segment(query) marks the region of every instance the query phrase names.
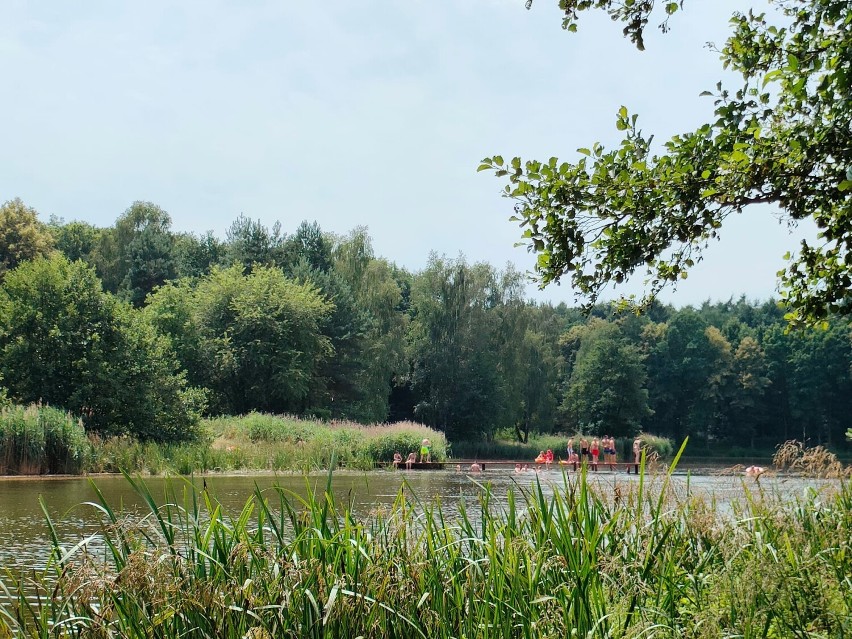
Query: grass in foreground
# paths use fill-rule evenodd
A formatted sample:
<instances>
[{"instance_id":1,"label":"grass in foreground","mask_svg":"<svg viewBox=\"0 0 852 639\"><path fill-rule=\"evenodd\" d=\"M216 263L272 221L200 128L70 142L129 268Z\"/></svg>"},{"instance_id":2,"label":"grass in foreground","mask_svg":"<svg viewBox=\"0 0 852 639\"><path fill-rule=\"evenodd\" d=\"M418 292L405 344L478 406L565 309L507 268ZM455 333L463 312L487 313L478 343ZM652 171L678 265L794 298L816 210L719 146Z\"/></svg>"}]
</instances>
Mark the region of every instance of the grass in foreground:
<instances>
[{"instance_id":1,"label":"grass in foreground","mask_svg":"<svg viewBox=\"0 0 852 639\"><path fill-rule=\"evenodd\" d=\"M329 489L300 498L277 488L255 494L236 517L225 516L218 504L186 483L182 495L170 492L160 507L141 481L128 478L151 509L143 519L125 520L102 500L96 506L104 516L105 557L87 551L85 542L68 549L55 537L50 573L25 587L42 591L41 608L23 598L0 619L0 634L39 637L391 637L522 638L559 637L845 637L852 631L852 486L839 482L831 495L809 493L792 503L744 484L744 500L731 512L723 513L689 495L676 496L666 475L622 487L611 500L597 493L581 474L548 496L541 486L509 492L500 504L485 486L479 502L450 517L437 503L419 503L403 491L389 510L358 516L332 499Z\"/></svg>"}]
</instances>

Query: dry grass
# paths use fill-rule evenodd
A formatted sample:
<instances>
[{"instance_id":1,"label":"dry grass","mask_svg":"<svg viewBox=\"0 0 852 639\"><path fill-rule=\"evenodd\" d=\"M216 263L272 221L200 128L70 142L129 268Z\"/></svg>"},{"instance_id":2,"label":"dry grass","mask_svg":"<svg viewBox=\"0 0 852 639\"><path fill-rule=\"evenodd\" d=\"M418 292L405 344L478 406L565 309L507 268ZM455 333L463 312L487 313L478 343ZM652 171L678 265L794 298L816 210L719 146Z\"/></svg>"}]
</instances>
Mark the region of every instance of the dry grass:
<instances>
[{"instance_id":1,"label":"dry grass","mask_svg":"<svg viewBox=\"0 0 852 639\"><path fill-rule=\"evenodd\" d=\"M809 477L835 479L852 477L852 467L845 467L835 454L821 446L807 447L802 443L794 440L790 440L779 446L773 458L773 463L776 469Z\"/></svg>"}]
</instances>

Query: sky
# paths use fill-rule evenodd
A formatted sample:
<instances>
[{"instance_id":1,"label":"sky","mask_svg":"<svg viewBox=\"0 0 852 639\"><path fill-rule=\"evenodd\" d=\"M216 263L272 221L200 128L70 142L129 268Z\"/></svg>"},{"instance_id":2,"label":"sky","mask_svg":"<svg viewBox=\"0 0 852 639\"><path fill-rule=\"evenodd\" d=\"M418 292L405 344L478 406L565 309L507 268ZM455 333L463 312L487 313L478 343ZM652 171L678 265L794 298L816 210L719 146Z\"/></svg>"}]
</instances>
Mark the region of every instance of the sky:
<instances>
[{"instance_id":1,"label":"sky","mask_svg":"<svg viewBox=\"0 0 852 639\"><path fill-rule=\"evenodd\" d=\"M323 230L343 234L357 226L367 226L376 254L416 272L426 265L430 251L531 271L535 258L516 245L522 231L509 219L513 203L499 196L503 183L488 172L476 173L480 159L493 155L576 161L578 147L616 143L615 115L621 104L639 115L640 126L659 140L696 127L712 116L712 98L698 96L724 78L717 54L704 45L725 42L730 14L744 5L741 0L692 0L673 18L668 35L650 27L644 52L638 52L605 15L583 14L578 34L563 32L556 0L536 0L528 12L523 0L289 1L149 0L143 3L6 0L0 6L0 150L0 202L20 196L46 222L51 215L108 227L136 199L154 202L170 213L175 231L224 233L240 213L292 233L302 220L317 221ZM662 300L679 306L746 296L756 302L774 295L783 254L814 233L810 227L790 232L764 207L729 219L703 261L676 290L663 293ZM575 299L567 282L541 291L530 284L530 298L573 304ZM641 276L610 294L641 292ZM754 7L765 11L767 0L751 0Z\"/></svg>"}]
</instances>

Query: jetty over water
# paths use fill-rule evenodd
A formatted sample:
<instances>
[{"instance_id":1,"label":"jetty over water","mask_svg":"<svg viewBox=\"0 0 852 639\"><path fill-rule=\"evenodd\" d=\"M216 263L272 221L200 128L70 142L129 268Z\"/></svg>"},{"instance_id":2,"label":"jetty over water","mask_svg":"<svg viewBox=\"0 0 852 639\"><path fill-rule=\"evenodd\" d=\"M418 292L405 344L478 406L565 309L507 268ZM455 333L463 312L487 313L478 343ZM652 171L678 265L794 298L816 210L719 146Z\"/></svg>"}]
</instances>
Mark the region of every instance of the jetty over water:
<instances>
[{"instance_id":1,"label":"jetty over water","mask_svg":"<svg viewBox=\"0 0 852 639\"><path fill-rule=\"evenodd\" d=\"M529 460L489 460L467 459L453 459L442 462L417 462L407 465L404 461L395 467L400 470L443 470L448 467L451 469L460 466L462 471L468 471L471 465L475 463L479 465L481 470L491 469L496 470L502 469L513 470L517 465L526 466L528 471L545 470L563 470L571 472L578 472L585 466L588 472L615 472L638 473L640 465L630 462L619 462L611 463L599 462L595 464L588 461L580 462L555 462L550 464L530 462ZM390 469L395 468L393 463L385 462L378 465Z\"/></svg>"}]
</instances>

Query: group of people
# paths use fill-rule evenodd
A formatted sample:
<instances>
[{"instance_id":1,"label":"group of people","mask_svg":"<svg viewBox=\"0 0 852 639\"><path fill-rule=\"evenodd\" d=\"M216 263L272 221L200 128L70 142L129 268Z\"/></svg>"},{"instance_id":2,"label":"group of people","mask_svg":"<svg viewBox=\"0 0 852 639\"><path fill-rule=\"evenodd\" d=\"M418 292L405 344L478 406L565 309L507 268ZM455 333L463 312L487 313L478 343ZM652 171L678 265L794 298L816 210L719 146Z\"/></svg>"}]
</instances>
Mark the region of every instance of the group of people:
<instances>
[{"instance_id":1,"label":"group of people","mask_svg":"<svg viewBox=\"0 0 852 639\"><path fill-rule=\"evenodd\" d=\"M599 463L608 464L612 470L617 462L617 451L615 438L610 436L599 438L595 437L590 440L582 435L579 439L579 448L575 447L574 437L569 438L566 446L567 458L558 460L560 464L571 464L575 466L583 461L588 462L592 470L597 470ZM419 460L417 452L411 452L405 460L399 452L395 452L393 458L393 467L398 468L404 465L409 471L415 463L429 463L431 459L430 451L431 443L429 439L423 439L419 451ZM535 470L542 466L546 468L554 463L555 456L551 448L541 452L535 459ZM641 460L642 444L641 438L637 437L633 441L632 452L637 471ZM529 470L528 465L517 463L514 472L519 473ZM472 472L482 472L482 466L475 461L468 469ZM755 467L746 474L759 475L764 469ZM457 466L457 471L461 472L461 466Z\"/></svg>"},{"instance_id":2,"label":"group of people","mask_svg":"<svg viewBox=\"0 0 852 639\"><path fill-rule=\"evenodd\" d=\"M393 460L393 464L394 468L399 468L404 464L406 469L410 470L414 464L418 462L418 452L410 452L407 458L403 461L402 455L398 451L394 453ZM423 439L419 451L419 463L427 463L431 462L431 458L430 451L431 443L429 439Z\"/></svg>"},{"instance_id":3,"label":"group of people","mask_svg":"<svg viewBox=\"0 0 852 639\"><path fill-rule=\"evenodd\" d=\"M579 439L579 450L575 449L574 438L569 438L567 445L567 450L569 461L575 463L583 460L590 462L595 470L602 458L603 463L611 465L617 463L617 452L615 438L608 436L599 439L595 437L590 440L584 436Z\"/></svg>"},{"instance_id":4,"label":"group of people","mask_svg":"<svg viewBox=\"0 0 852 639\"><path fill-rule=\"evenodd\" d=\"M584 436L579 438L579 447L575 447L575 441L573 437L568 439L566 450L567 458L559 461L560 464L569 464L576 465L584 461L588 462L592 470L597 470L599 463L607 464L612 469L617 462L617 450L615 438L610 436L599 438L595 437L590 440ZM549 448L547 451L541 451L535 459L536 467L549 467L554 461L554 452ZM633 463L638 466L641 460L642 444L641 438L636 437L632 445ZM518 464L515 471L518 472Z\"/></svg>"}]
</instances>

